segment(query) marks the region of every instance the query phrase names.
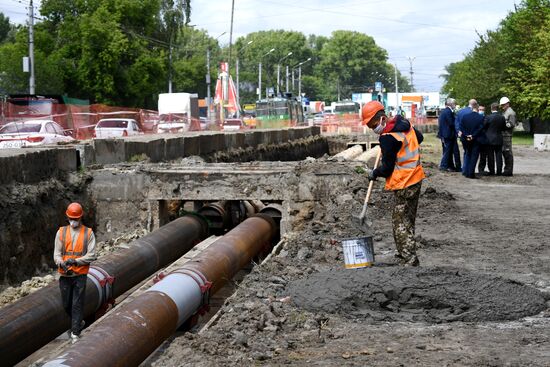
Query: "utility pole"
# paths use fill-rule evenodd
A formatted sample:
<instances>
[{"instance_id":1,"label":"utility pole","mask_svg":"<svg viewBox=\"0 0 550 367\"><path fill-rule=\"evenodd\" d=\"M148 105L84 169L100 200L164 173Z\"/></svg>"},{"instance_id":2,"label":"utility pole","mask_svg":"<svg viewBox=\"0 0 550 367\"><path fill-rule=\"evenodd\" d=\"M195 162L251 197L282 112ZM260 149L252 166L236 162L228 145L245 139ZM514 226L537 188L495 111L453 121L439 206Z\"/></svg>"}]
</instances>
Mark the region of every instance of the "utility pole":
<instances>
[{"instance_id":1,"label":"utility pole","mask_svg":"<svg viewBox=\"0 0 550 367\"><path fill-rule=\"evenodd\" d=\"M29 55L30 67L29 90L29 94L34 95L35 93L35 84L34 61L34 29L33 31L34 23L34 13L33 0L30 0L29 9Z\"/></svg>"},{"instance_id":2,"label":"utility pole","mask_svg":"<svg viewBox=\"0 0 550 367\"><path fill-rule=\"evenodd\" d=\"M209 121L211 121L211 86L210 65L210 47L207 47L206 61L207 73L206 77L207 91L207 116Z\"/></svg>"},{"instance_id":3,"label":"utility pole","mask_svg":"<svg viewBox=\"0 0 550 367\"><path fill-rule=\"evenodd\" d=\"M262 64L260 60L259 64L258 81L258 100L261 100L261 91L262 85L261 87L262 73Z\"/></svg>"},{"instance_id":4,"label":"utility pole","mask_svg":"<svg viewBox=\"0 0 550 367\"><path fill-rule=\"evenodd\" d=\"M400 113L399 95L398 82L397 66L395 62L394 64L394 68L395 84L396 102L396 113Z\"/></svg>"},{"instance_id":5,"label":"utility pole","mask_svg":"<svg viewBox=\"0 0 550 367\"><path fill-rule=\"evenodd\" d=\"M168 89L168 93L172 93L172 36L170 36L169 49L169 72Z\"/></svg>"},{"instance_id":6,"label":"utility pole","mask_svg":"<svg viewBox=\"0 0 550 367\"><path fill-rule=\"evenodd\" d=\"M287 64L286 69L286 92L288 95L289 91L289 67Z\"/></svg>"},{"instance_id":7,"label":"utility pole","mask_svg":"<svg viewBox=\"0 0 550 367\"><path fill-rule=\"evenodd\" d=\"M230 26L230 30L229 49L228 70L228 76L230 73L230 67L232 59L232 37L233 29L234 9L234 0L232 0L231 20Z\"/></svg>"},{"instance_id":8,"label":"utility pole","mask_svg":"<svg viewBox=\"0 0 550 367\"><path fill-rule=\"evenodd\" d=\"M413 61L417 58L415 57L407 57L408 60L410 64L410 73L411 87L411 91L415 92L414 91L413 74L414 74L413 69Z\"/></svg>"},{"instance_id":9,"label":"utility pole","mask_svg":"<svg viewBox=\"0 0 550 367\"><path fill-rule=\"evenodd\" d=\"M298 95L300 99L301 102L301 100L301 70L301 66L300 64L298 71Z\"/></svg>"}]
</instances>

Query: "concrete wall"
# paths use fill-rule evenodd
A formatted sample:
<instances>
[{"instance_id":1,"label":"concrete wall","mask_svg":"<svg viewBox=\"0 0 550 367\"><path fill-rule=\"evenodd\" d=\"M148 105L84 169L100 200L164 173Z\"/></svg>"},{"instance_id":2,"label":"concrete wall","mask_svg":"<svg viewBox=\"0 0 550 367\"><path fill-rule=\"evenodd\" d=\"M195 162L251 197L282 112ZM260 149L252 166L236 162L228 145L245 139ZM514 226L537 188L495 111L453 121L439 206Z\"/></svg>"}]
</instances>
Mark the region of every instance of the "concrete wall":
<instances>
[{"instance_id":1,"label":"concrete wall","mask_svg":"<svg viewBox=\"0 0 550 367\"><path fill-rule=\"evenodd\" d=\"M241 149L255 149L260 146L284 144L293 141L320 135L320 127L300 127L285 129L263 129L234 132L212 132L190 133L179 135L170 134L158 135L144 135L122 139L95 139L89 144L82 144L78 149L81 155L80 160L84 166L96 164L101 165L140 160L147 158L152 162L168 161L195 155L206 157L218 153Z\"/></svg>"},{"instance_id":2,"label":"concrete wall","mask_svg":"<svg viewBox=\"0 0 550 367\"><path fill-rule=\"evenodd\" d=\"M68 172L77 170L77 163L78 155L74 147L61 148L19 149L6 149L0 150L0 185L8 184L14 182L29 184L30 183L36 183L45 179L62 177Z\"/></svg>"},{"instance_id":3,"label":"concrete wall","mask_svg":"<svg viewBox=\"0 0 550 367\"><path fill-rule=\"evenodd\" d=\"M34 149L0 149L0 185L15 183L33 184L49 178L62 178L69 172L74 172L80 167L111 164L148 159L152 162L168 161L195 155L206 157L211 157L222 152L245 149L252 150L269 145L279 145L311 137L320 136L320 127L299 127L287 129L263 129L239 132L213 132L187 133L183 135L166 134L162 135L144 135L122 139L97 139L72 146L43 147Z\"/></svg>"}]
</instances>

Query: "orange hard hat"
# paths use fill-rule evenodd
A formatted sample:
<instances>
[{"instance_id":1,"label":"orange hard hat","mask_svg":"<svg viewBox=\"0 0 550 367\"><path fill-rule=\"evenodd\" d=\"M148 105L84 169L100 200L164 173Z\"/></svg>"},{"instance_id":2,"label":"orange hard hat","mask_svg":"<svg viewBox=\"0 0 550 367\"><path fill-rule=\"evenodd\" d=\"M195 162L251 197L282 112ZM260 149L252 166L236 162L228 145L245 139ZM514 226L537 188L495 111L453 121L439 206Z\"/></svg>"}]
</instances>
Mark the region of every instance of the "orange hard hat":
<instances>
[{"instance_id":1,"label":"orange hard hat","mask_svg":"<svg viewBox=\"0 0 550 367\"><path fill-rule=\"evenodd\" d=\"M376 126L370 126L368 125L372 118L380 111L384 111L384 106L378 101L371 101L362 106L362 124L368 126L372 128Z\"/></svg>"},{"instance_id":2,"label":"orange hard hat","mask_svg":"<svg viewBox=\"0 0 550 367\"><path fill-rule=\"evenodd\" d=\"M74 202L74 203L69 204L66 211L66 216L69 218L74 219L78 219L82 217L83 215L83 210L82 206L78 203Z\"/></svg>"}]
</instances>

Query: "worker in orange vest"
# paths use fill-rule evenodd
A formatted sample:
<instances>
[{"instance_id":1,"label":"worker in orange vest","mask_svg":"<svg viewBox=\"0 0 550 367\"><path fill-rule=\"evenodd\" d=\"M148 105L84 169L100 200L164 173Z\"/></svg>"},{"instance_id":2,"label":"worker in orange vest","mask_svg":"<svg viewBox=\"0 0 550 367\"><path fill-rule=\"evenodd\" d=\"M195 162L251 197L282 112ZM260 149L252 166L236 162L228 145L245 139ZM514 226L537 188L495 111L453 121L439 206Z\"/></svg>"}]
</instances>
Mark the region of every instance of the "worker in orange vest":
<instances>
[{"instance_id":1,"label":"worker in orange vest","mask_svg":"<svg viewBox=\"0 0 550 367\"><path fill-rule=\"evenodd\" d=\"M92 229L87 227L82 224L82 217L84 213L82 207L79 203L72 203L67 207L66 214L69 225L59 228L55 238L54 261L58 267L58 271L60 275L59 282L63 306L71 320L70 338L73 343L78 340L82 329L84 325L83 318L86 282L90 263L96 259L95 247L96 245L95 237Z\"/></svg>"},{"instance_id":2,"label":"worker in orange vest","mask_svg":"<svg viewBox=\"0 0 550 367\"><path fill-rule=\"evenodd\" d=\"M389 119L385 113L383 105L377 101L370 101L362 107L362 122L380 136L379 141L382 154L382 164L373 170L367 170L368 180L374 180L378 177L386 178L385 189L395 193L395 201L392 215L393 235L397 250L396 257L401 265L418 266L419 262L416 252L415 229L415 220L421 188L421 183L425 176L420 160L420 144L423 140L423 136L410 122L400 115Z\"/></svg>"}]
</instances>

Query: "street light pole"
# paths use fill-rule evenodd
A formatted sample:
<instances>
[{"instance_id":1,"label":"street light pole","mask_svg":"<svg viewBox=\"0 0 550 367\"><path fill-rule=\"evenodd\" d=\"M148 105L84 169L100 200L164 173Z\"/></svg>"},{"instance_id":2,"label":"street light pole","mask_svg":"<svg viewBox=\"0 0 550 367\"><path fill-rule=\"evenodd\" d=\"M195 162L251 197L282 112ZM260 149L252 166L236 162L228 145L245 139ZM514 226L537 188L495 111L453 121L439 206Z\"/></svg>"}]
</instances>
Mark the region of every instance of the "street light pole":
<instances>
[{"instance_id":1,"label":"street light pole","mask_svg":"<svg viewBox=\"0 0 550 367\"><path fill-rule=\"evenodd\" d=\"M290 52L289 53L278 61L277 66L277 95L281 94L280 93L280 64L283 60L287 58L293 54L294 53Z\"/></svg>"},{"instance_id":2,"label":"street light pole","mask_svg":"<svg viewBox=\"0 0 550 367\"><path fill-rule=\"evenodd\" d=\"M33 0L30 0L29 9L29 57L30 67L29 90L29 94L34 95L35 93L35 83L34 60L34 30L33 32L34 24L34 13Z\"/></svg>"},{"instance_id":3,"label":"street light pole","mask_svg":"<svg viewBox=\"0 0 550 367\"><path fill-rule=\"evenodd\" d=\"M259 63L258 84L258 100L261 100L262 88L261 84L262 78L262 65L261 60L265 57L276 50L273 47L272 49L262 56L261 55Z\"/></svg>"},{"instance_id":4,"label":"street light pole","mask_svg":"<svg viewBox=\"0 0 550 367\"><path fill-rule=\"evenodd\" d=\"M239 74L239 56L241 52L242 51L249 45L254 42L251 40L237 52L236 59L236 92L237 102L240 106L240 93ZM237 117L240 117L240 108L237 111Z\"/></svg>"},{"instance_id":5,"label":"street light pole","mask_svg":"<svg viewBox=\"0 0 550 367\"><path fill-rule=\"evenodd\" d=\"M306 60L301 62L292 68L292 76L293 82L292 80L293 86L294 89L294 71L297 67L298 69L298 94L301 101L301 66L310 61L311 61L312 58L311 57Z\"/></svg>"},{"instance_id":6,"label":"street light pole","mask_svg":"<svg viewBox=\"0 0 550 367\"><path fill-rule=\"evenodd\" d=\"M414 75L413 68L413 61L417 58L415 57L407 57L408 60L410 64L410 73L411 87L411 91L414 92L413 73Z\"/></svg>"},{"instance_id":7,"label":"street light pole","mask_svg":"<svg viewBox=\"0 0 550 367\"><path fill-rule=\"evenodd\" d=\"M399 96L398 81L397 66L395 62L394 64L394 68L395 84L396 102L396 114L398 114L400 113Z\"/></svg>"},{"instance_id":8,"label":"street light pole","mask_svg":"<svg viewBox=\"0 0 550 367\"><path fill-rule=\"evenodd\" d=\"M289 67L290 66L286 65L286 92L288 95L289 91Z\"/></svg>"}]
</instances>

